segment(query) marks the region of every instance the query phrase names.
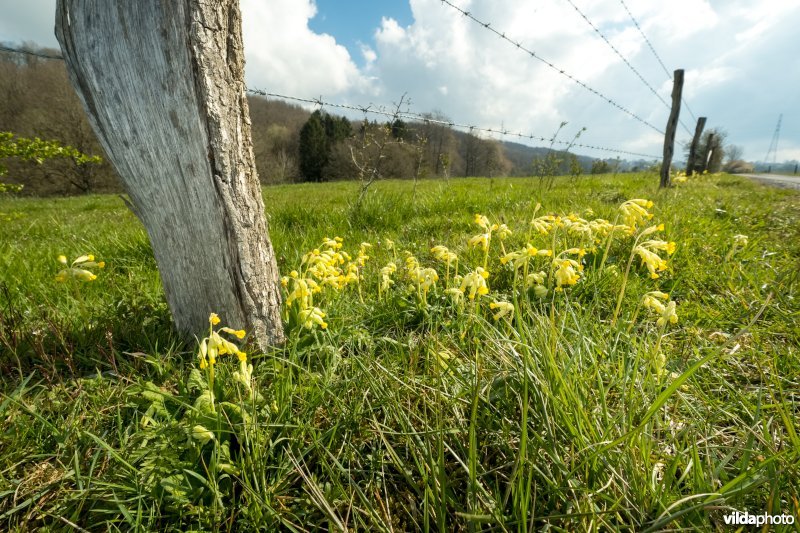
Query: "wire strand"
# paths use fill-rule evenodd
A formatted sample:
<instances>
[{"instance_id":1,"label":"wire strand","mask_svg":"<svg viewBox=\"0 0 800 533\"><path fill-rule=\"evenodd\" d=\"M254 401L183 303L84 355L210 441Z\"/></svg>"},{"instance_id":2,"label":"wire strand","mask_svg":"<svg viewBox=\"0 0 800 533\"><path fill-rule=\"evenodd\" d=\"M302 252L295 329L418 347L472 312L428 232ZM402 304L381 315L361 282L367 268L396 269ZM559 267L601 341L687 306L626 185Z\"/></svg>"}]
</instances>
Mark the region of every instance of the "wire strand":
<instances>
[{"instance_id":1,"label":"wire strand","mask_svg":"<svg viewBox=\"0 0 800 533\"><path fill-rule=\"evenodd\" d=\"M564 0L572 6L575 10L592 29L614 52L643 84L647 87L654 96L661 101L664 106L671 111L671 105L665 100L661 96L628 60L584 13L572 0ZM684 122L679 119L681 126L691 135L691 132Z\"/></svg>"},{"instance_id":2,"label":"wire strand","mask_svg":"<svg viewBox=\"0 0 800 533\"><path fill-rule=\"evenodd\" d=\"M673 75L665 65L658 53L656 51L652 44L643 31L640 25L628 7L624 0L620 0L620 2L651 51L664 71L668 79L672 80ZM682 98L682 101L687 110L690 114L696 123L697 119L695 115L684 98Z\"/></svg>"},{"instance_id":3,"label":"wire strand","mask_svg":"<svg viewBox=\"0 0 800 533\"><path fill-rule=\"evenodd\" d=\"M600 151L628 155L648 159L659 159L659 156L593 145L563 141L532 134L509 131L503 128L495 128L464 124L460 124L453 121L439 120L428 116L407 111L388 111L386 107L373 105L361 106L324 101L322 97L314 98L305 98L274 93L258 89L248 88L247 92L252 94L310 104L320 107L344 109L393 118L398 117L433 124L437 124L465 130L472 132L476 131L544 142L550 142L566 146L573 146Z\"/></svg>"},{"instance_id":4,"label":"wire strand","mask_svg":"<svg viewBox=\"0 0 800 533\"><path fill-rule=\"evenodd\" d=\"M502 39L508 42L529 55L533 58L541 62L568 79L605 101L609 104L662 135L665 135L665 132L621 105L609 97L568 73L551 62L541 57L534 51L527 48L520 43L509 38L506 34L491 27L491 23L484 22L478 19L469 12L464 10L447 0L440 0L442 4L447 5L486 29L494 33Z\"/></svg>"}]
</instances>

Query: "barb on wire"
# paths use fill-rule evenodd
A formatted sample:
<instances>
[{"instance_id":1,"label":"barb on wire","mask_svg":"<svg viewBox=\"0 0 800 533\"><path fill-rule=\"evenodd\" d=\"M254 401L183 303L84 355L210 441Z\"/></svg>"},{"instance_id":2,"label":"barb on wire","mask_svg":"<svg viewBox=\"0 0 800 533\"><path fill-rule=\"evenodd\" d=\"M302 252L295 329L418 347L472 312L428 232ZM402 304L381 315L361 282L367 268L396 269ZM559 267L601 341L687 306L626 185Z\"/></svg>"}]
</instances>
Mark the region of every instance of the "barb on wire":
<instances>
[{"instance_id":1,"label":"barb on wire","mask_svg":"<svg viewBox=\"0 0 800 533\"><path fill-rule=\"evenodd\" d=\"M290 96L269 92L258 89L248 88L247 92L262 96L287 100L333 108L343 109L378 115L386 117L408 119L430 124L436 124L473 132L481 132L516 137L523 140L531 140L543 142L552 142L558 145L579 147L599 151L625 155L648 159L660 159L654 155L592 145L557 140L536 135L509 131L504 128L479 127L475 125L461 124L452 121L435 119L429 116L406 111L389 111L382 107L362 106L329 102L318 99L313 99Z\"/></svg>"},{"instance_id":2,"label":"barb on wire","mask_svg":"<svg viewBox=\"0 0 800 533\"><path fill-rule=\"evenodd\" d=\"M672 81L673 75L666 66L648 38L643 31L640 25L628 7L624 0L620 0L620 2L651 51L664 71L668 79ZM690 114L696 123L697 119L695 115L684 98L682 98L682 101L687 110Z\"/></svg>"},{"instance_id":3,"label":"barb on wire","mask_svg":"<svg viewBox=\"0 0 800 533\"><path fill-rule=\"evenodd\" d=\"M666 133L633 112L624 107L609 97L568 73L554 64L538 55L535 51L528 49L519 42L511 39L501 32L493 28L490 23L487 23L476 18L471 13L460 8L448 0L440 0L442 4L445 4L452 8L481 26L496 34L500 38L510 43L519 49L527 53L535 59L543 63L560 74L566 77L583 88L602 99L614 107L623 112L662 135Z\"/></svg>"}]
</instances>

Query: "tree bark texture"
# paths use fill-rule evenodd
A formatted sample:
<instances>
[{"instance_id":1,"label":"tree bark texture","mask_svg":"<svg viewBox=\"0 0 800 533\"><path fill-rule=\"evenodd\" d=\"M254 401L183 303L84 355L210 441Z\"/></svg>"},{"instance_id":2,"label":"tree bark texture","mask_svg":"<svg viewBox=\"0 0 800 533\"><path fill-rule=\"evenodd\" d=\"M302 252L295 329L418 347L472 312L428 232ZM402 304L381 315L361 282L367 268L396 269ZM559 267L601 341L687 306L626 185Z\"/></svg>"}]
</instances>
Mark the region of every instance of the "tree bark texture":
<instances>
[{"instance_id":1,"label":"tree bark texture","mask_svg":"<svg viewBox=\"0 0 800 533\"><path fill-rule=\"evenodd\" d=\"M216 311L229 326L247 329L262 349L283 341L277 264L269 237L261 190L254 163L249 116L244 80L244 61L239 0L57 0L56 29L71 81L110 160L115 166L149 236L176 327L183 333L199 335L207 330L209 313Z\"/></svg>"},{"instance_id":2,"label":"tree bark texture","mask_svg":"<svg viewBox=\"0 0 800 533\"><path fill-rule=\"evenodd\" d=\"M680 112L682 91L684 79L684 70L680 69L674 71L674 81L672 93L672 106L665 133L663 158L660 175L660 188L671 187L671 178L670 171L674 150L675 136Z\"/></svg>"}]
</instances>

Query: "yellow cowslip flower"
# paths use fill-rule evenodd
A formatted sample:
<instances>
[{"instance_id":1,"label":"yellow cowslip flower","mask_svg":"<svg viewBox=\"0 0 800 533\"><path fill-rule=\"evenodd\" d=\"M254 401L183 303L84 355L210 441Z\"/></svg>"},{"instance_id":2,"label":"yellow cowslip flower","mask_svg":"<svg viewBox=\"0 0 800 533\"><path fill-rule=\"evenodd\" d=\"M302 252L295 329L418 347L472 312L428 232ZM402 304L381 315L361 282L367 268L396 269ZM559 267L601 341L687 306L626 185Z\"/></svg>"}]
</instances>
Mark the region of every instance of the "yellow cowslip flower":
<instances>
[{"instance_id":1,"label":"yellow cowslip flower","mask_svg":"<svg viewBox=\"0 0 800 533\"><path fill-rule=\"evenodd\" d=\"M643 302L643 306L654 311L660 316L657 322L658 327L663 327L668 323L675 324L679 320L676 312L676 303L673 301L669 301L665 304L659 300L669 300L669 295L659 291L651 291L644 295Z\"/></svg>"},{"instance_id":2,"label":"yellow cowslip flower","mask_svg":"<svg viewBox=\"0 0 800 533\"><path fill-rule=\"evenodd\" d=\"M491 237L491 233L487 232L482 234L476 235L469 239L468 244L471 247L480 247L484 251L488 250Z\"/></svg>"},{"instance_id":3,"label":"yellow cowslip flower","mask_svg":"<svg viewBox=\"0 0 800 533\"><path fill-rule=\"evenodd\" d=\"M445 294L450 295L457 304L461 303L464 297L464 292L460 287L451 288L444 290Z\"/></svg>"},{"instance_id":4,"label":"yellow cowslip flower","mask_svg":"<svg viewBox=\"0 0 800 533\"><path fill-rule=\"evenodd\" d=\"M547 235L555 225L556 227L560 222L560 218L556 217L552 215L545 215L540 217L532 219L529 224L538 232L543 235Z\"/></svg>"},{"instance_id":5,"label":"yellow cowslip flower","mask_svg":"<svg viewBox=\"0 0 800 533\"><path fill-rule=\"evenodd\" d=\"M523 249L508 253L500 258L500 262L504 265L510 262L513 266L515 270L524 265L526 261L530 258L526 249Z\"/></svg>"},{"instance_id":6,"label":"yellow cowslip flower","mask_svg":"<svg viewBox=\"0 0 800 533\"><path fill-rule=\"evenodd\" d=\"M570 248L564 251L563 253L572 255L576 255L580 258L584 257L586 254L586 250L583 248L573 247L575 248Z\"/></svg>"},{"instance_id":7,"label":"yellow cowslip flower","mask_svg":"<svg viewBox=\"0 0 800 533\"><path fill-rule=\"evenodd\" d=\"M508 302L499 301L501 302L493 302L489 304L490 309L496 309L499 311L493 315L494 320L498 320L503 317L514 313L514 305Z\"/></svg>"},{"instance_id":8,"label":"yellow cowslip flower","mask_svg":"<svg viewBox=\"0 0 800 533\"><path fill-rule=\"evenodd\" d=\"M574 285L580 280L580 273L583 269L582 265L571 259L556 259L552 265L556 268L555 275L557 288L560 288L565 285Z\"/></svg>"},{"instance_id":9,"label":"yellow cowslip flower","mask_svg":"<svg viewBox=\"0 0 800 533\"><path fill-rule=\"evenodd\" d=\"M327 324L324 320L325 314L322 310L316 307L311 307L303 310L298 314L298 318L303 327L311 330L315 324L319 325L323 329L327 329Z\"/></svg>"},{"instance_id":10,"label":"yellow cowslip flower","mask_svg":"<svg viewBox=\"0 0 800 533\"><path fill-rule=\"evenodd\" d=\"M676 301L669 301L662 312L660 317L657 321L657 326L664 327L667 323L676 324L678 320L678 317L676 311Z\"/></svg>"},{"instance_id":11,"label":"yellow cowslip flower","mask_svg":"<svg viewBox=\"0 0 800 533\"><path fill-rule=\"evenodd\" d=\"M387 250L393 250L395 246L395 242L388 238L387 238L385 239L384 240L384 246L385 246Z\"/></svg>"},{"instance_id":12,"label":"yellow cowslip flower","mask_svg":"<svg viewBox=\"0 0 800 533\"><path fill-rule=\"evenodd\" d=\"M656 225L646 228L640 233L640 237L647 236L659 231L663 231L665 228L663 223Z\"/></svg>"},{"instance_id":13,"label":"yellow cowslip flower","mask_svg":"<svg viewBox=\"0 0 800 533\"><path fill-rule=\"evenodd\" d=\"M395 283L390 277L396 272L397 268L395 262L390 262L380 270L381 278L380 289L382 292L387 290Z\"/></svg>"},{"instance_id":14,"label":"yellow cowslip flower","mask_svg":"<svg viewBox=\"0 0 800 533\"><path fill-rule=\"evenodd\" d=\"M433 254L434 258L444 263L449 266L455 262L458 258L456 254L452 252L446 247L442 245L438 245L431 248L431 253Z\"/></svg>"},{"instance_id":15,"label":"yellow cowslip flower","mask_svg":"<svg viewBox=\"0 0 800 533\"><path fill-rule=\"evenodd\" d=\"M343 240L341 237L336 237L333 239L329 239L328 237L324 237L322 245L323 247L327 247L333 249L341 249Z\"/></svg>"},{"instance_id":16,"label":"yellow cowslip flower","mask_svg":"<svg viewBox=\"0 0 800 533\"><path fill-rule=\"evenodd\" d=\"M474 221L475 223L484 229L488 232L492 231L491 230L491 224L486 216L478 214L475 214Z\"/></svg>"},{"instance_id":17,"label":"yellow cowslip flower","mask_svg":"<svg viewBox=\"0 0 800 533\"><path fill-rule=\"evenodd\" d=\"M654 252L649 249L643 243L634 248L634 252L641 258L642 264L646 265L652 279L656 279L660 277L658 272L666 270L668 267L667 262Z\"/></svg>"},{"instance_id":18,"label":"yellow cowslip flower","mask_svg":"<svg viewBox=\"0 0 800 533\"><path fill-rule=\"evenodd\" d=\"M405 269L408 275L419 267L419 263L415 256L413 256L410 252L406 251Z\"/></svg>"},{"instance_id":19,"label":"yellow cowslip flower","mask_svg":"<svg viewBox=\"0 0 800 533\"><path fill-rule=\"evenodd\" d=\"M239 370L232 373L232 378L242 384L248 391L252 392L252 384L251 386L253 368L252 364L247 364L245 360L241 360L240 363Z\"/></svg>"},{"instance_id":20,"label":"yellow cowslip flower","mask_svg":"<svg viewBox=\"0 0 800 533\"><path fill-rule=\"evenodd\" d=\"M512 231L508 228L506 224L501 224L495 228L497 236L501 240L505 240L508 236L512 235Z\"/></svg>"},{"instance_id":21,"label":"yellow cowslip flower","mask_svg":"<svg viewBox=\"0 0 800 533\"><path fill-rule=\"evenodd\" d=\"M627 226L636 227L644 222L653 218L653 215L646 210L653 206L653 202L648 200L640 199L633 199L625 202L621 205L619 209L622 215L622 219Z\"/></svg>"},{"instance_id":22,"label":"yellow cowslip flower","mask_svg":"<svg viewBox=\"0 0 800 533\"><path fill-rule=\"evenodd\" d=\"M311 307L313 302L312 290L309 286L310 282L316 285L311 279L298 279L293 280L294 284L294 288L288 295L286 301L287 308L294 302L297 301L301 309L305 309Z\"/></svg>"},{"instance_id":23,"label":"yellow cowslip flower","mask_svg":"<svg viewBox=\"0 0 800 533\"><path fill-rule=\"evenodd\" d=\"M246 332L243 330L233 330L232 328L226 327L222 327L221 330L227 333L231 334L235 336L239 339L243 339L246 335Z\"/></svg>"},{"instance_id":24,"label":"yellow cowslip flower","mask_svg":"<svg viewBox=\"0 0 800 533\"><path fill-rule=\"evenodd\" d=\"M474 300L478 296L489 294L489 289L486 280L489 276L489 272L481 267L477 267L475 271L470 272L464 276L461 283L460 290L466 294L468 290L469 292L468 296L470 300Z\"/></svg>"},{"instance_id":25,"label":"yellow cowslip flower","mask_svg":"<svg viewBox=\"0 0 800 533\"><path fill-rule=\"evenodd\" d=\"M55 280L59 282L64 282L70 278L88 282L97 279L97 275L86 269L93 268L104 268L105 262L95 262L95 256L91 254L86 254L78 257L69 264L65 255L60 255L56 258L59 263L68 267L63 269L56 274Z\"/></svg>"},{"instance_id":26,"label":"yellow cowslip flower","mask_svg":"<svg viewBox=\"0 0 800 533\"><path fill-rule=\"evenodd\" d=\"M540 285L544 284L547 276L546 272L540 271L535 273L531 273L527 276L526 283L528 286L535 285Z\"/></svg>"},{"instance_id":27,"label":"yellow cowslip flower","mask_svg":"<svg viewBox=\"0 0 800 533\"><path fill-rule=\"evenodd\" d=\"M220 320L219 316L215 313L211 313L209 319L210 324L213 326L219 324L221 320Z\"/></svg>"},{"instance_id":28,"label":"yellow cowslip flower","mask_svg":"<svg viewBox=\"0 0 800 533\"><path fill-rule=\"evenodd\" d=\"M372 246L370 243L362 242L360 246L359 252L356 261L359 267L364 267L366 262L370 257L366 254L367 249Z\"/></svg>"}]
</instances>

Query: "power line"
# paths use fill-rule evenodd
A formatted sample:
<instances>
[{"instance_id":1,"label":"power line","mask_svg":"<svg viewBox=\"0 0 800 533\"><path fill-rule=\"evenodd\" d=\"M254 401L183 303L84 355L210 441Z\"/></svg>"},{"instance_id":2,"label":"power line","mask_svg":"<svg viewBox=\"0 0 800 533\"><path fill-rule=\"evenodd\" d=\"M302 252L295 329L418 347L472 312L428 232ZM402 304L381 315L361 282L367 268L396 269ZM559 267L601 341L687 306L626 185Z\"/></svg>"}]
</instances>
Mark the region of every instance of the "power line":
<instances>
[{"instance_id":1,"label":"power line","mask_svg":"<svg viewBox=\"0 0 800 533\"><path fill-rule=\"evenodd\" d=\"M442 4L446 4L466 17L488 30L494 33L499 37L525 52L535 59L543 63L560 74L566 77L583 88L601 98L614 107L623 112L662 135L666 133L650 123L633 112L627 109L609 97L588 85L537 54L533 51L523 46L520 42L510 39L506 34L491 27L491 23L484 22L478 19L469 12L464 10L447 0L440 0Z\"/></svg>"},{"instance_id":2,"label":"power line","mask_svg":"<svg viewBox=\"0 0 800 533\"><path fill-rule=\"evenodd\" d=\"M665 65L658 53L656 51L652 44L643 31L637 20L629 9L624 0L620 0L620 2L651 51L664 71L669 80L673 80L673 75ZM687 110L690 114L696 123L697 119L695 115L684 98L682 98L682 101Z\"/></svg>"},{"instance_id":3,"label":"power line","mask_svg":"<svg viewBox=\"0 0 800 533\"><path fill-rule=\"evenodd\" d=\"M428 116L407 111L388 111L385 107L372 104L365 106L361 106L324 101L322 97L316 98L304 98L273 93L258 89L247 88L247 93L310 104L317 106L350 110L359 112L393 118L402 118L430 124L437 124L469 131L470 132L482 132L514 137L525 140L533 140L552 143L632 156L647 159L659 159L658 156L623 150L565 141L561 141L536 135L509 131L502 128L481 127L476 125L460 124L453 121L439 120Z\"/></svg>"},{"instance_id":4,"label":"power line","mask_svg":"<svg viewBox=\"0 0 800 533\"><path fill-rule=\"evenodd\" d=\"M616 54L625 64L639 79L662 103L667 109L671 109L671 105L664 100L658 93L630 62L622 54L586 15L580 9L572 0L566 0L575 10L594 31ZM682 120L679 120L680 123L687 132L691 135L691 132L688 127L684 124Z\"/></svg>"}]
</instances>

